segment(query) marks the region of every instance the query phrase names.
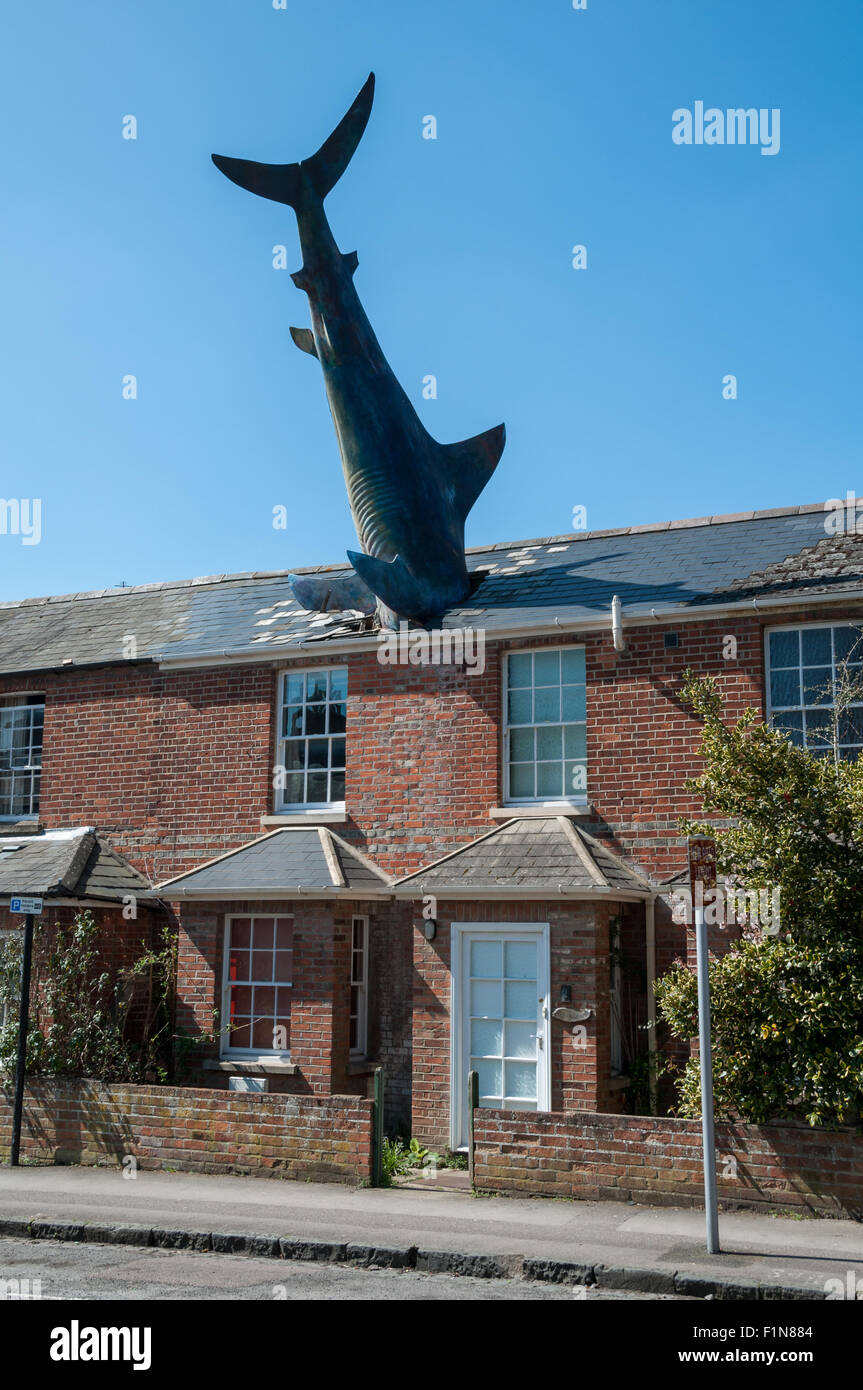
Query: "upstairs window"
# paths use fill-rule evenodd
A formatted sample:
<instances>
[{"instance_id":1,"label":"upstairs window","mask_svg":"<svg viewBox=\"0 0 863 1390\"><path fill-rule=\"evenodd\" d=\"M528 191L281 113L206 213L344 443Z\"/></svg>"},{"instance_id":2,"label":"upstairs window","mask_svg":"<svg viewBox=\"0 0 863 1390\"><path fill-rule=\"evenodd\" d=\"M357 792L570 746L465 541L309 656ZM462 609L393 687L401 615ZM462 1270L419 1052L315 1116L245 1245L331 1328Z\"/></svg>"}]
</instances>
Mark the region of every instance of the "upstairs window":
<instances>
[{"instance_id":1,"label":"upstairs window","mask_svg":"<svg viewBox=\"0 0 863 1390\"><path fill-rule=\"evenodd\" d=\"M863 748L863 627L847 624L777 628L769 632L767 640L768 669L767 674L768 714L773 727L784 730L792 742L821 756L855 760Z\"/></svg>"},{"instance_id":2,"label":"upstairs window","mask_svg":"<svg viewBox=\"0 0 863 1390\"><path fill-rule=\"evenodd\" d=\"M0 699L0 818L7 821L38 814L42 755L44 708L44 697L40 695L21 695Z\"/></svg>"},{"instance_id":3,"label":"upstairs window","mask_svg":"<svg viewBox=\"0 0 863 1390\"><path fill-rule=\"evenodd\" d=\"M509 804L563 801L585 802L587 787L585 653L581 646L512 653L506 657L504 728L505 750L505 799Z\"/></svg>"},{"instance_id":4,"label":"upstairs window","mask_svg":"<svg viewBox=\"0 0 863 1390\"><path fill-rule=\"evenodd\" d=\"M287 671L281 676L279 714L279 752L277 761L281 766L278 810L344 806L345 780L347 668L323 668L314 670Z\"/></svg>"}]
</instances>

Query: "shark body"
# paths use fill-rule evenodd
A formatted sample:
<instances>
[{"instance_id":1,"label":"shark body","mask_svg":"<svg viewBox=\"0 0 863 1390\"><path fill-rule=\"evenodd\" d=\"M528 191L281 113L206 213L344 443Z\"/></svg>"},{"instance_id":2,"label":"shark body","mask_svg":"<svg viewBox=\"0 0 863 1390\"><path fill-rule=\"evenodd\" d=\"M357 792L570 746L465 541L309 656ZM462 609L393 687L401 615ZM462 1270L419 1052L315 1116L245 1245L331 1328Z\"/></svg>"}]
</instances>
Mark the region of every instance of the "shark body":
<instances>
[{"instance_id":1,"label":"shark body","mask_svg":"<svg viewBox=\"0 0 863 1390\"><path fill-rule=\"evenodd\" d=\"M456 444L440 444L428 433L385 358L353 283L359 257L339 251L324 209L324 200L351 160L370 116L374 91L373 73L342 120L315 155L297 164L272 165L214 155L213 162L232 181L251 192L294 208L304 264L291 278L308 296L312 329L290 328L295 344L320 362L338 441L347 489L362 551L347 553L356 573L340 579L290 577L295 594L305 608L377 610L383 627L396 628L400 619L428 625L448 608L464 601L471 592L464 547L464 520L498 463L506 439L503 425Z\"/></svg>"}]
</instances>

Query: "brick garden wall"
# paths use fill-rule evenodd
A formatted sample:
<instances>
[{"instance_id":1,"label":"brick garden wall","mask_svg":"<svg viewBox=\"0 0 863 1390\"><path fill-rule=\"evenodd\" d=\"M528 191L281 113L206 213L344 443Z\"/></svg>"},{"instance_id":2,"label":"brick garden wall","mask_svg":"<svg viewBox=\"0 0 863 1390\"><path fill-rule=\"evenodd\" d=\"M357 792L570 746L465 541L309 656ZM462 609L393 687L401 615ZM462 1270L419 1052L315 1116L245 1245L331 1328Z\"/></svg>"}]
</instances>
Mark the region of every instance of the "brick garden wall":
<instances>
[{"instance_id":1,"label":"brick garden wall","mask_svg":"<svg viewBox=\"0 0 863 1390\"><path fill-rule=\"evenodd\" d=\"M628 1201L674 1206L703 1206L700 1120L575 1113L518 1114L480 1109L475 1112L475 1180L477 1188L511 1194ZM719 1204L778 1210L807 1210L825 1215L863 1219L863 1135L852 1130L828 1131L790 1125L765 1126L720 1124L716 1126Z\"/></svg>"},{"instance_id":2,"label":"brick garden wall","mask_svg":"<svg viewBox=\"0 0 863 1390\"><path fill-rule=\"evenodd\" d=\"M104 1083L74 1078L30 1080L26 1087L21 1157L59 1163L112 1166L132 1154L143 1169L168 1169L219 1174L232 1173L351 1183L371 1179L373 1102L355 1097L232 1093L205 1089ZM0 1088L0 1154L7 1160L11 1137L12 1090Z\"/></svg>"}]
</instances>

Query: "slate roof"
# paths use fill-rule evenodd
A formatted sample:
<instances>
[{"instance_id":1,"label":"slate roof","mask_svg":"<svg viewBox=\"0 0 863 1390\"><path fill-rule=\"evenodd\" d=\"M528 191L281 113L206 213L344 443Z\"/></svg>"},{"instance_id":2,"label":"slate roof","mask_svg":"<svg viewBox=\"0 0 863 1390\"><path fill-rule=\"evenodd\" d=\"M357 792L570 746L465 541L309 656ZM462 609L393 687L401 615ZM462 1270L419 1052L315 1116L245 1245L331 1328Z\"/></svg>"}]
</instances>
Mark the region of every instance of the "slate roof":
<instances>
[{"instance_id":1,"label":"slate roof","mask_svg":"<svg viewBox=\"0 0 863 1390\"><path fill-rule=\"evenodd\" d=\"M190 898L208 900L302 896L366 898L390 897L390 880L370 861L326 827L284 827L186 873L160 884L157 891L168 901Z\"/></svg>"},{"instance_id":2,"label":"slate roof","mask_svg":"<svg viewBox=\"0 0 863 1390\"><path fill-rule=\"evenodd\" d=\"M0 842L0 900L7 900L14 895L38 896L45 898L67 898L119 902L128 895L146 899L153 896L149 882L99 836L86 828L68 831L50 831L24 836L4 836Z\"/></svg>"},{"instance_id":3,"label":"slate roof","mask_svg":"<svg viewBox=\"0 0 863 1390\"><path fill-rule=\"evenodd\" d=\"M426 868L398 880L393 889L397 897L415 897L428 894L456 897L466 893L473 896L486 892L498 896L569 896L588 897L619 894L648 898L654 893L649 880L565 816L514 818Z\"/></svg>"},{"instance_id":4,"label":"slate roof","mask_svg":"<svg viewBox=\"0 0 863 1390\"><path fill-rule=\"evenodd\" d=\"M863 591L863 536L826 536L824 504L575 534L475 548L468 551L468 567L480 580L470 600L446 614L443 627L483 627L490 633L601 619L609 610L614 593L621 597L624 616L649 615L652 609L680 615L714 603L745 603L755 596L793 597L851 589ZM307 613L292 596L285 571L226 575L0 604L0 674L119 661L127 656L126 636L135 634L138 659L177 661L274 653L302 643L369 639L367 626L359 620L348 626L340 616ZM347 564L306 569L296 573L339 576L348 572Z\"/></svg>"}]
</instances>

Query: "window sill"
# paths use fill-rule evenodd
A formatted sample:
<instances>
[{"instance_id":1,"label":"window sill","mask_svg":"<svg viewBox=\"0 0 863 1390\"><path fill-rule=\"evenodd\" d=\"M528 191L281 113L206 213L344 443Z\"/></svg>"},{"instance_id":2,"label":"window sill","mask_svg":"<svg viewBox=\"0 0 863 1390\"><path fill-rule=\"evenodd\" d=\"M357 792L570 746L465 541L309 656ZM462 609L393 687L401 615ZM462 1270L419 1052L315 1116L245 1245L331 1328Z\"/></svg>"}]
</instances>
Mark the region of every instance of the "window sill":
<instances>
[{"instance_id":1,"label":"window sill","mask_svg":"<svg viewBox=\"0 0 863 1390\"><path fill-rule=\"evenodd\" d=\"M532 803L521 805L517 804L501 807L493 807L489 809L489 817L494 820L508 820L518 818L548 818L552 816L583 817L591 817L594 813L592 804L588 803L557 802L540 804Z\"/></svg>"},{"instance_id":2,"label":"window sill","mask_svg":"<svg viewBox=\"0 0 863 1390\"><path fill-rule=\"evenodd\" d=\"M375 1061L371 1061L361 1058L354 1058L349 1061L347 1068L347 1075L352 1076L366 1075L373 1073L381 1064Z\"/></svg>"},{"instance_id":3,"label":"window sill","mask_svg":"<svg viewBox=\"0 0 863 1390\"><path fill-rule=\"evenodd\" d=\"M0 820L0 835L14 835L38 832L42 827L38 818L28 817L8 817L2 816Z\"/></svg>"},{"instance_id":4,"label":"window sill","mask_svg":"<svg viewBox=\"0 0 863 1390\"><path fill-rule=\"evenodd\" d=\"M280 813L272 815L261 816L260 823L262 827L294 826L325 824L345 824L348 818L345 809L334 808L304 811L296 811Z\"/></svg>"},{"instance_id":5,"label":"window sill","mask_svg":"<svg viewBox=\"0 0 863 1390\"><path fill-rule=\"evenodd\" d=\"M219 1060L210 1058L205 1060L203 1064L203 1070L216 1071L229 1074L244 1075L299 1075L299 1069L297 1065L289 1061L276 1059L263 1061L259 1060Z\"/></svg>"}]
</instances>

